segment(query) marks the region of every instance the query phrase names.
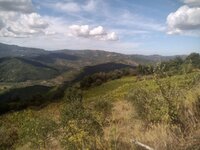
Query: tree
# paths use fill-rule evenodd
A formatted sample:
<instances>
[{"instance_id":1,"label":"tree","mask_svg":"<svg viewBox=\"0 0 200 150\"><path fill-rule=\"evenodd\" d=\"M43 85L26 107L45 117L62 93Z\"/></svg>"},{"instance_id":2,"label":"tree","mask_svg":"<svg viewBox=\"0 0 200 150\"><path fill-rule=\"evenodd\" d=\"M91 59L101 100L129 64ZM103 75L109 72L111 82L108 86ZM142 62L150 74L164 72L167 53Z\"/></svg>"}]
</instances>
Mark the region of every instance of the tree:
<instances>
[{"instance_id":1,"label":"tree","mask_svg":"<svg viewBox=\"0 0 200 150\"><path fill-rule=\"evenodd\" d=\"M186 59L187 62L191 62L194 67L199 68L200 68L200 54L198 53L193 53L189 55Z\"/></svg>"}]
</instances>

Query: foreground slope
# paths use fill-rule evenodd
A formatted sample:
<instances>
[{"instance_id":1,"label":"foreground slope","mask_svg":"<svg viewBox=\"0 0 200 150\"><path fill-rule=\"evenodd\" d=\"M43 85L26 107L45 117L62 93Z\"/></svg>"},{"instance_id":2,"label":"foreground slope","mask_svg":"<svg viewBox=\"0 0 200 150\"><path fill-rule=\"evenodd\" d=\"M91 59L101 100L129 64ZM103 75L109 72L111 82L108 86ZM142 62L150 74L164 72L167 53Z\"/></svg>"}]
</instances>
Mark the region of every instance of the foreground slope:
<instances>
[{"instance_id":1,"label":"foreground slope","mask_svg":"<svg viewBox=\"0 0 200 150\"><path fill-rule=\"evenodd\" d=\"M29 109L23 111L8 114L1 117L0 135L6 135L10 138L11 136L13 141L9 143L5 140L1 140L1 146L24 148L28 148L33 149L37 147L47 149L60 149L64 148L71 149L78 149L83 148L94 149L141 149L142 147L136 143L139 142L155 149L193 149L198 150L200 145L199 141L200 129L199 99L200 93L199 86L200 76L199 71L184 75L178 75L159 79L155 76L144 76L141 78L131 76L105 83L100 86L94 87L87 90L83 91L83 105L76 100L80 98L72 94L68 93L62 102L52 104L39 110ZM71 98L76 101L72 102L68 100ZM32 133L30 129L35 129ZM34 124L35 120L38 124Z\"/></svg>"}]
</instances>

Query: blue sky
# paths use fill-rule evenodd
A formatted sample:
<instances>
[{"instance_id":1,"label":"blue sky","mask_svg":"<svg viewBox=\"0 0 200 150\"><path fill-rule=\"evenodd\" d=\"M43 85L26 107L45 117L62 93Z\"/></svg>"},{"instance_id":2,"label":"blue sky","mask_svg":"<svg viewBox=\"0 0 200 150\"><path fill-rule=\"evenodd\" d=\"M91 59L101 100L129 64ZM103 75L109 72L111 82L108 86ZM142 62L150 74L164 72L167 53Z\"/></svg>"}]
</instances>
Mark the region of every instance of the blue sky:
<instances>
[{"instance_id":1,"label":"blue sky","mask_svg":"<svg viewBox=\"0 0 200 150\"><path fill-rule=\"evenodd\" d=\"M0 42L25 46L42 48L50 50L65 49L94 49L111 51L129 54L158 54L165 55L188 54L192 52L200 52L200 0L42 0L44 1L38 0L0 0Z\"/></svg>"}]
</instances>

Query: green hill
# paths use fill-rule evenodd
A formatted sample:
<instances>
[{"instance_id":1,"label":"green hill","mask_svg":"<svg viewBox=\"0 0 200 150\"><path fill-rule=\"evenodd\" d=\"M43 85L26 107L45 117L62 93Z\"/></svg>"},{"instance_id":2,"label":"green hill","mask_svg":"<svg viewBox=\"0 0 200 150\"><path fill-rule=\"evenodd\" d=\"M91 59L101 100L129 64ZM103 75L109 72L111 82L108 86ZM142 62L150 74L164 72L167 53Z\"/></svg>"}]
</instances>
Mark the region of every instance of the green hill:
<instances>
[{"instance_id":1,"label":"green hill","mask_svg":"<svg viewBox=\"0 0 200 150\"><path fill-rule=\"evenodd\" d=\"M60 72L56 69L35 61L30 60L22 58L1 58L0 61L0 73L1 71L0 78L0 82L18 82L30 80L36 80L49 79L54 77L58 75L59 73Z\"/></svg>"}]
</instances>

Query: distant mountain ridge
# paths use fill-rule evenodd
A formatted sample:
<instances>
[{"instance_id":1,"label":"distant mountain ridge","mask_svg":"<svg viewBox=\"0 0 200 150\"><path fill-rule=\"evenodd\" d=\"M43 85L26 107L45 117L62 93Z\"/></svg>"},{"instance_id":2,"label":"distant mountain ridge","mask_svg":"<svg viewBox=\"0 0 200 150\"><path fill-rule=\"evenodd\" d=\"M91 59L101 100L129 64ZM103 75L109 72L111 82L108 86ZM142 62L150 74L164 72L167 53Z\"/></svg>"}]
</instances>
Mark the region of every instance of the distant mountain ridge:
<instances>
[{"instance_id":1,"label":"distant mountain ridge","mask_svg":"<svg viewBox=\"0 0 200 150\"><path fill-rule=\"evenodd\" d=\"M88 66L93 66L103 64L107 64L112 63L117 64L120 66L124 66L122 64L132 66L136 66L139 64L152 64L163 61L167 61L176 57L177 56L168 56L152 55L148 56L140 55L128 55L112 52L103 51L99 50L63 50L49 51L42 49L34 48L22 47L15 45L11 45L0 43L0 82L19 82L29 80L38 80L53 79L60 75L60 79L65 80L68 78L68 74L72 72L76 72L76 74L84 68Z\"/></svg>"},{"instance_id":2,"label":"distant mountain ridge","mask_svg":"<svg viewBox=\"0 0 200 150\"><path fill-rule=\"evenodd\" d=\"M176 57L176 56L185 57L186 55L165 56L159 55L146 55L132 54L128 55L114 52L110 52L101 50L71 50L67 49L50 51L42 49L36 48L25 47L21 47L16 45L11 45L0 43L0 57L30 57L45 56L47 55L52 56L52 54L67 54L73 56L82 56L82 57L89 54L90 55L96 56L103 55L103 56L107 55L107 57L112 56L120 56L118 55L128 56L132 58L147 60L157 61L162 60L167 60ZM60 55L60 57L64 57L62 56Z\"/></svg>"},{"instance_id":3,"label":"distant mountain ridge","mask_svg":"<svg viewBox=\"0 0 200 150\"><path fill-rule=\"evenodd\" d=\"M32 48L22 47L15 45L9 45L1 43L0 44L0 58L3 57L20 57L37 56L42 54L46 54L49 52L42 49Z\"/></svg>"}]
</instances>

